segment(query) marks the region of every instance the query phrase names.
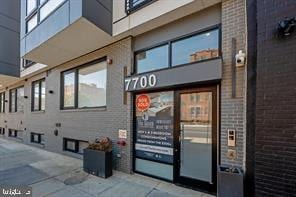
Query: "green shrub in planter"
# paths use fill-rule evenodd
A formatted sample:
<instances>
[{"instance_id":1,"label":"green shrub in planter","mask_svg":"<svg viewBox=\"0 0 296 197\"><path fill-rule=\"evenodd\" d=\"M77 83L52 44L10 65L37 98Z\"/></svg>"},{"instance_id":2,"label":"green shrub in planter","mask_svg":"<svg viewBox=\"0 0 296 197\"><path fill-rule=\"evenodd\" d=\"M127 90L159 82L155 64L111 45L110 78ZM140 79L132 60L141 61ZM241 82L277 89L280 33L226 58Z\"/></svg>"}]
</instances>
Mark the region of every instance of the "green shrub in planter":
<instances>
[{"instance_id":1,"label":"green shrub in planter","mask_svg":"<svg viewBox=\"0 0 296 197\"><path fill-rule=\"evenodd\" d=\"M90 144L88 148L84 149L83 160L83 168L85 172L104 178L108 178L108 177L112 176L112 143L110 139L106 137L104 137L94 143Z\"/></svg>"}]
</instances>

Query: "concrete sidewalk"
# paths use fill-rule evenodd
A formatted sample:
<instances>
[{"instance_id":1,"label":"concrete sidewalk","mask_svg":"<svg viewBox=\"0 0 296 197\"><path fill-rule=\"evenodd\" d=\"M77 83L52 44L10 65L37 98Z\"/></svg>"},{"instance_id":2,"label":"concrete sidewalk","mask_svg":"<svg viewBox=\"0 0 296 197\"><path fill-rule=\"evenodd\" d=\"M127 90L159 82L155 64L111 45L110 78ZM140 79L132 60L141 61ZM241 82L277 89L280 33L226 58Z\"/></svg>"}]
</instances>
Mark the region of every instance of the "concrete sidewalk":
<instances>
[{"instance_id":1,"label":"concrete sidewalk","mask_svg":"<svg viewBox=\"0 0 296 197\"><path fill-rule=\"evenodd\" d=\"M116 171L113 171L114 175L108 179L104 179L93 176L82 171L82 160L77 159L54 153L30 146L15 142L6 139L0 138L0 185L30 185L33 189L33 196L40 197L46 196L65 197L69 196L74 197L89 197L93 196L120 197L139 197L143 196L154 197L177 197L175 196L201 197L212 196L207 194L176 186L166 182L136 174L132 175Z\"/></svg>"}]
</instances>

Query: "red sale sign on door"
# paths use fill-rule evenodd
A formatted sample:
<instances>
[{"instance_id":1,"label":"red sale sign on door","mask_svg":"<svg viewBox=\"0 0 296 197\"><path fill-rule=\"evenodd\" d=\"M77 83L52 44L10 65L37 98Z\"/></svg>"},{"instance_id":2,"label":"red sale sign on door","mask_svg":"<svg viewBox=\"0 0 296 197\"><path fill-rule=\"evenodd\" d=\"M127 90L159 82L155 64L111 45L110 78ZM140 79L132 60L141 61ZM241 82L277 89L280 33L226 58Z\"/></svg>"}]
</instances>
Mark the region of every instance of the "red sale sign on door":
<instances>
[{"instance_id":1,"label":"red sale sign on door","mask_svg":"<svg viewBox=\"0 0 296 197\"><path fill-rule=\"evenodd\" d=\"M138 95L136 98L136 106L137 110L142 111L142 112L147 110L150 106L151 102L149 96L145 94L141 94L143 95Z\"/></svg>"}]
</instances>

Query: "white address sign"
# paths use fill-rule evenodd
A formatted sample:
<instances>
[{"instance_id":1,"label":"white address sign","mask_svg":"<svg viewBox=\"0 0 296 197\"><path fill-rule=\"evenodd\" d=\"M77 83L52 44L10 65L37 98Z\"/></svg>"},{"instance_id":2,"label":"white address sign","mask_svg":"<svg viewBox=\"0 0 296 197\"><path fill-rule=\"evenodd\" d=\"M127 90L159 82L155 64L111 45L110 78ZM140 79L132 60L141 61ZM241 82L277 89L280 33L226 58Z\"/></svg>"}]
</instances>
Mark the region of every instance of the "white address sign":
<instances>
[{"instance_id":1,"label":"white address sign","mask_svg":"<svg viewBox=\"0 0 296 197\"><path fill-rule=\"evenodd\" d=\"M136 90L138 86L142 89L148 88L155 87L157 83L157 78L155 74L152 74L148 75L138 76L132 77L125 79L125 90L127 91L132 90Z\"/></svg>"}]
</instances>

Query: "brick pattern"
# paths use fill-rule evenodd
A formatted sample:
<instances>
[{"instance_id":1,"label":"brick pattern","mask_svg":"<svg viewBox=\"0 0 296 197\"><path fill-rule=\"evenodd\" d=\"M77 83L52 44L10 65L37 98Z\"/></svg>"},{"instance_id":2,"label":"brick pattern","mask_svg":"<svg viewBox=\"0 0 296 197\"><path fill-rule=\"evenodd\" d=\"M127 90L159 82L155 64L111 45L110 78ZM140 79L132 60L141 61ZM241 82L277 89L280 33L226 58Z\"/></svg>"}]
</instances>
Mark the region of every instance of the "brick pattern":
<instances>
[{"instance_id":1,"label":"brick pattern","mask_svg":"<svg viewBox=\"0 0 296 197\"><path fill-rule=\"evenodd\" d=\"M124 88L124 67L126 67L129 74L131 70L131 38L126 38L107 47L96 51L54 68L47 72L42 73L25 81L21 81L14 86L25 85L25 93L29 98L25 100L25 109L23 113L8 113L8 109L5 114L0 114L0 127L5 127L15 129L25 130L23 141L25 143L30 143L30 132L45 133L45 149L52 151L70 155L76 157L82 156L62 151L62 145L63 137L73 138L81 140L92 141L99 137L106 136L111 138L114 143L114 164L116 169L126 172L130 172L131 168L131 112L131 99L129 95L127 98L127 105L123 104ZM106 108L100 109L92 109L72 110L66 111L60 110L60 76L62 71L69 69L100 58L106 56L112 59L113 63L107 66L107 104ZM46 108L45 112L31 112L31 87L32 81L46 77ZM121 150L116 143L118 139L118 129L126 129L128 133L127 145ZM59 131L59 135L55 137L54 132L55 128ZM61 123L61 127L56 127L56 123ZM53 90L53 94L48 93L49 90ZM6 98L8 98L8 91L6 91ZM117 157L120 152L121 158ZM8 103L6 103L6 110L8 107Z\"/></svg>"},{"instance_id":2,"label":"brick pattern","mask_svg":"<svg viewBox=\"0 0 296 197\"><path fill-rule=\"evenodd\" d=\"M296 0L283 0L281 1L257 1L257 18L258 22L257 53L257 75L256 106L255 171L255 188L256 196L296 196L296 98L296 68L295 64L296 60L296 32L290 37L283 39L278 39L275 34L278 22L286 17L296 17Z\"/></svg>"},{"instance_id":3,"label":"brick pattern","mask_svg":"<svg viewBox=\"0 0 296 197\"><path fill-rule=\"evenodd\" d=\"M236 38L236 49L245 52L246 45L245 37L246 39L245 30L245 4L244 0L230 0L222 2L222 38L223 72L221 87L221 126L220 133L221 139L220 143L221 149L221 164L233 165L241 167L244 167L245 147L245 108L245 67L240 67L236 68L236 73L234 77L236 78L236 97L232 99L232 57L232 38ZM227 156L228 149L227 142L227 129L236 129L236 147L230 149L237 151L236 152L237 155L235 159L229 159Z\"/></svg>"}]
</instances>

